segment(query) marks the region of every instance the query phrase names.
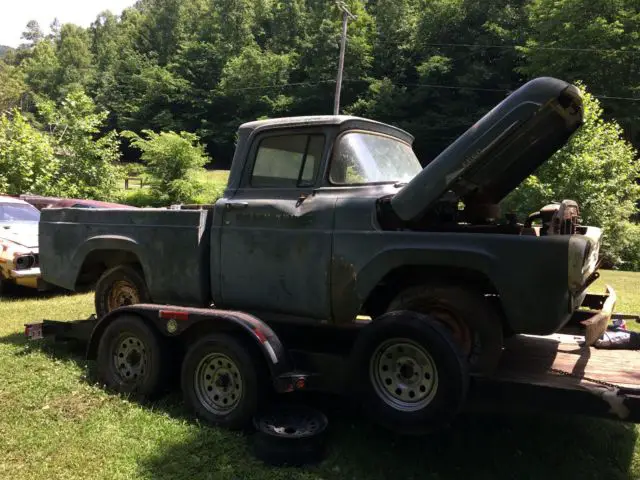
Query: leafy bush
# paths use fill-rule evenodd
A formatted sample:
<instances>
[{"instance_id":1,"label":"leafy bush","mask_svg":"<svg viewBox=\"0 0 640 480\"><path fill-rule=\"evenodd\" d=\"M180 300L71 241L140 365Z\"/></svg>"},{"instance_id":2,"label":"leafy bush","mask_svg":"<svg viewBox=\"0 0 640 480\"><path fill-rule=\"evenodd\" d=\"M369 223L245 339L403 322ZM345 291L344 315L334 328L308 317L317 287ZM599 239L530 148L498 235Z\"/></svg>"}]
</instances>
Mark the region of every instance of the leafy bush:
<instances>
[{"instance_id":1,"label":"leafy bush","mask_svg":"<svg viewBox=\"0 0 640 480\"><path fill-rule=\"evenodd\" d=\"M158 133L148 130L141 131L147 137L145 139L131 131L123 132L123 136L130 138L132 145L142 151L141 159L147 164L147 171L150 177L150 183L151 193L162 203L193 203L202 191L202 186L195 177L198 172L203 171L203 166L210 161L205 154L203 146L198 143L198 137L192 133L184 132L177 133L172 131Z\"/></svg>"},{"instance_id":2,"label":"leafy bush","mask_svg":"<svg viewBox=\"0 0 640 480\"><path fill-rule=\"evenodd\" d=\"M580 206L583 223L600 227L604 229L603 252L612 266L626 268L640 264L640 241L639 228L629 223L630 218L637 210L637 202L640 197L640 187L637 182L640 175L640 167L636 152L631 145L622 138L622 131L616 122L603 120L599 102L588 93L584 93L585 125L572 137L571 141L503 201L503 208L523 216L536 210L548 203L568 198L576 200Z\"/></svg>"},{"instance_id":3,"label":"leafy bush","mask_svg":"<svg viewBox=\"0 0 640 480\"><path fill-rule=\"evenodd\" d=\"M146 188L139 188L128 190L121 190L116 197L116 202L137 207L165 207L168 205L162 202L150 189L145 187Z\"/></svg>"},{"instance_id":4,"label":"leafy bush","mask_svg":"<svg viewBox=\"0 0 640 480\"><path fill-rule=\"evenodd\" d=\"M13 111L11 118L6 115L0 116L0 192L15 195L23 193L38 193L48 195L55 195L59 193L59 185L54 180L58 174L59 166L59 161L54 155L54 150L48 137L31 126L19 111Z\"/></svg>"}]
</instances>

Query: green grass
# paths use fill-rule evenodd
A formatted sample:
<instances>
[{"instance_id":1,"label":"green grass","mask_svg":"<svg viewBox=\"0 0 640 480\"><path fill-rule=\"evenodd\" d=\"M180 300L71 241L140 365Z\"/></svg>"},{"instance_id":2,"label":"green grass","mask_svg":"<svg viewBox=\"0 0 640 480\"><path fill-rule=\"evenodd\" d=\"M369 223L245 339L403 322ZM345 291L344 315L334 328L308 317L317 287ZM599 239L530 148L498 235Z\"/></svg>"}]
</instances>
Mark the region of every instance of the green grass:
<instances>
[{"instance_id":1,"label":"green grass","mask_svg":"<svg viewBox=\"0 0 640 480\"><path fill-rule=\"evenodd\" d=\"M402 438L384 433L359 416L358 411L322 397L311 397L312 401L323 403L331 422L331 448L329 458L319 466L303 470L267 468L253 459L242 435L199 425L186 414L176 393L154 404L142 406L105 392L91 381L81 352L64 345L45 343L26 344L23 338L23 324L44 318L56 319L84 318L93 311L91 295L40 296L20 292L20 296L0 299L0 479L7 479L219 479L401 479L586 478L611 479L636 478L640 475L640 450L636 426L602 420L554 414L503 414L499 412L462 415L449 430L430 437ZM640 312L640 274L604 272L602 282L610 282L620 295L620 311Z\"/></svg>"}]
</instances>

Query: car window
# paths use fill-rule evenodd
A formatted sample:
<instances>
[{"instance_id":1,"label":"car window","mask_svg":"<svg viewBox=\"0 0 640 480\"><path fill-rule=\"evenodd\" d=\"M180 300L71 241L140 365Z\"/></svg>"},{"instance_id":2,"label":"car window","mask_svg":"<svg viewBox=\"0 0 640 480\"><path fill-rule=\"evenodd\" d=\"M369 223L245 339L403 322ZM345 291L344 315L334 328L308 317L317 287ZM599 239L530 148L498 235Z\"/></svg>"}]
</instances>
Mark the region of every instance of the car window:
<instances>
[{"instance_id":1,"label":"car window","mask_svg":"<svg viewBox=\"0 0 640 480\"><path fill-rule=\"evenodd\" d=\"M324 135L283 135L268 137L260 142L256 156L250 184L254 187L292 187L308 185L314 182L320 163L324 145Z\"/></svg>"},{"instance_id":2,"label":"car window","mask_svg":"<svg viewBox=\"0 0 640 480\"><path fill-rule=\"evenodd\" d=\"M0 222L38 222L40 218L40 212L34 207L30 205L7 203L0 203Z\"/></svg>"}]
</instances>

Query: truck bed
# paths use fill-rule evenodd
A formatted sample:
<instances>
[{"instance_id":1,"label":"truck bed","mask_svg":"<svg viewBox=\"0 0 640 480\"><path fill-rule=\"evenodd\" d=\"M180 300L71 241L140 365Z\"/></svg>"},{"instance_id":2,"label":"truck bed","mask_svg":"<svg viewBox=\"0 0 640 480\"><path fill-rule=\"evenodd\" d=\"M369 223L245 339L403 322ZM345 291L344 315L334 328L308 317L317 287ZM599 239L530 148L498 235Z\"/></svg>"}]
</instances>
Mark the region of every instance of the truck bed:
<instances>
[{"instance_id":1,"label":"truck bed","mask_svg":"<svg viewBox=\"0 0 640 480\"><path fill-rule=\"evenodd\" d=\"M42 210L39 228L40 256L43 279L49 283L71 290L97 280L97 275L109 267L120 263L119 256L124 252L130 255L130 260L140 264L152 299L162 303L176 303L193 306L207 306L210 302L210 224L211 216L207 210L138 209L131 210L104 209L54 208ZM85 278L87 272L96 273Z\"/></svg>"}]
</instances>

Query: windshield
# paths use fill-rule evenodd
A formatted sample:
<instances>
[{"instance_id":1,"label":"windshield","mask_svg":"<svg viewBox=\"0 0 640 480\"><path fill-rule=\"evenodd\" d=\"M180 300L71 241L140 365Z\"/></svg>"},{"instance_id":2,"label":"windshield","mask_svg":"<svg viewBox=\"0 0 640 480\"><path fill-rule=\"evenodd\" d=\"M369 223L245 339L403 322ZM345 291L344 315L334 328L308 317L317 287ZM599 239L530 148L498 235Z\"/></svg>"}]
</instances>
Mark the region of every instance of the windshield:
<instances>
[{"instance_id":1,"label":"windshield","mask_svg":"<svg viewBox=\"0 0 640 480\"><path fill-rule=\"evenodd\" d=\"M40 218L40 213L34 206L15 203L0 203L0 223L5 222L38 222Z\"/></svg>"},{"instance_id":2,"label":"windshield","mask_svg":"<svg viewBox=\"0 0 640 480\"><path fill-rule=\"evenodd\" d=\"M336 184L359 184L393 182L408 182L422 170L421 166L410 145L392 137L370 133L352 132L342 136L339 141L330 171L330 182Z\"/></svg>"}]
</instances>

